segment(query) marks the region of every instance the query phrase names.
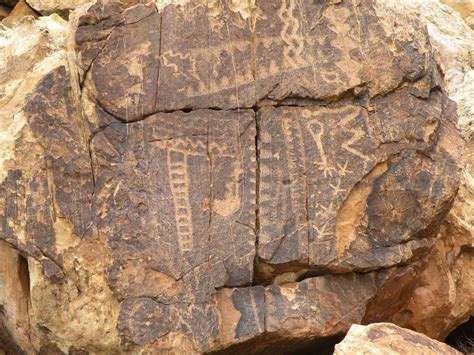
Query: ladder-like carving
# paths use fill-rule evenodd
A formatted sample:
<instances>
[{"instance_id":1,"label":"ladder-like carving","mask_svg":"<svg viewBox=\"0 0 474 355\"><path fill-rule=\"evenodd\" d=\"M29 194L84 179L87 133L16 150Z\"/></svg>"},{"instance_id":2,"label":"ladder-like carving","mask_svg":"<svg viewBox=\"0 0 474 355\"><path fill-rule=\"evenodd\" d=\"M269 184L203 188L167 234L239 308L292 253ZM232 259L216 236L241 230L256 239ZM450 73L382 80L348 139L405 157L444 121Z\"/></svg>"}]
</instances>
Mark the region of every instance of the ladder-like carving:
<instances>
[{"instance_id":1,"label":"ladder-like carving","mask_svg":"<svg viewBox=\"0 0 474 355\"><path fill-rule=\"evenodd\" d=\"M187 173L187 158L185 153L175 150L169 149L167 154L169 179L174 202L178 240L178 242L181 253L191 251L193 247L193 237L192 216L192 212L189 197L189 179Z\"/></svg>"}]
</instances>

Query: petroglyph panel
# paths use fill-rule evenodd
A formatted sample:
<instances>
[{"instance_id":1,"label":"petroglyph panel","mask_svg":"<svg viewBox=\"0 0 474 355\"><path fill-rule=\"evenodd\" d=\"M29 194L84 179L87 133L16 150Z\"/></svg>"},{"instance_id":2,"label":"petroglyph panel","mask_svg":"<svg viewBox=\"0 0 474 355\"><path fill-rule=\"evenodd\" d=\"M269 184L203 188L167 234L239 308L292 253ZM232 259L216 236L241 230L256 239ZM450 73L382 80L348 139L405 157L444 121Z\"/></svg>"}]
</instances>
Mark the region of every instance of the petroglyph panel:
<instances>
[{"instance_id":1,"label":"petroglyph panel","mask_svg":"<svg viewBox=\"0 0 474 355\"><path fill-rule=\"evenodd\" d=\"M383 18L378 17L371 1L314 2L293 0L261 1L251 2L245 11L235 5L235 0L213 1L192 0L179 5L168 5L158 12L149 5L139 5L123 11L115 4L103 4L102 8L93 7L80 19L76 39L83 69L92 68L86 79L86 91L108 112L123 120L133 121L155 112L168 112L181 109L214 108L224 109L247 108L295 100L299 104L309 99L332 100L350 93L374 95L391 91L406 80L416 80L426 71L429 45L425 37L414 33L424 33L417 25L410 23L396 30L383 27Z\"/></svg>"},{"instance_id":2,"label":"petroglyph panel","mask_svg":"<svg viewBox=\"0 0 474 355\"><path fill-rule=\"evenodd\" d=\"M256 180L255 141L256 130L253 111L219 112L204 110L188 113L159 114L140 122L130 124L114 123L93 139L97 189L95 203L100 232L107 236L114 254L115 263L110 269L112 287L124 297L149 295L163 300L204 299L218 287L250 284L253 279L253 261L255 253L255 188ZM141 269L145 278L128 279L128 270L132 267ZM149 279L162 282L155 285Z\"/></svg>"},{"instance_id":3,"label":"petroglyph panel","mask_svg":"<svg viewBox=\"0 0 474 355\"><path fill-rule=\"evenodd\" d=\"M307 269L323 270L370 269L372 263L392 265L413 257L415 252L428 246L428 241L422 237L432 226L423 216L434 212L443 213L450 207L442 187L447 185L450 178L456 180L456 172L448 167L455 162L448 152L435 149L440 130L449 123L445 116L449 111L446 107L447 103L439 93L433 93L428 101L412 96L413 88L407 87L388 98L384 97L372 101L377 112L351 103L331 107L269 107L261 109L258 114L259 132L260 179L259 210L260 226L258 252L259 260L263 263L261 279L266 279L272 272L278 274ZM428 204L421 210L415 201L424 201ZM399 118L396 123L389 118L396 113ZM437 158L449 163L439 163Z\"/></svg>"},{"instance_id":4,"label":"petroglyph panel","mask_svg":"<svg viewBox=\"0 0 474 355\"><path fill-rule=\"evenodd\" d=\"M366 124L368 114L363 108L353 105L349 105L339 108L265 108L259 111L260 139L260 218L259 257L272 264L283 264L298 260L303 265L321 258L318 263L324 264L334 258L332 247L336 213L347 192L363 175L363 167L373 165L376 139L368 135ZM345 125L345 130L333 130L334 125ZM321 251L313 255L315 242Z\"/></svg>"},{"instance_id":5,"label":"petroglyph panel","mask_svg":"<svg viewBox=\"0 0 474 355\"><path fill-rule=\"evenodd\" d=\"M160 61L160 78L158 84L158 96L157 105L160 110L170 110L179 108L214 107L222 107L231 108L251 106L254 98L252 67L252 44L250 40L252 36L249 20L242 18L239 12L232 11L232 1L192 1L183 6L169 6L164 9L162 15L162 43Z\"/></svg>"},{"instance_id":6,"label":"petroglyph panel","mask_svg":"<svg viewBox=\"0 0 474 355\"><path fill-rule=\"evenodd\" d=\"M89 11L89 16L84 16L79 23L79 27L76 33L76 43L80 48L83 69L87 72L86 85L86 91L92 93L96 101L104 110L125 121L135 121L145 116L156 112L155 107L159 65L160 37L160 30L161 16L157 11L154 4L140 5L122 11L116 1L96 8L98 4L94 4Z\"/></svg>"},{"instance_id":7,"label":"petroglyph panel","mask_svg":"<svg viewBox=\"0 0 474 355\"><path fill-rule=\"evenodd\" d=\"M386 31L376 14L371 1L343 1L336 5L329 2L303 2L294 0L256 1L249 9L247 17L234 10L233 1L215 1L205 2L194 0L182 6L168 6L163 10L162 19L160 69L157 110L172 110L184 108L217 107L225 109L239 107L250 107L262 102L269 103L295 99L330 99L358 87L366 87L370 93L391 90L400 83L394 77L419 76L425 68L427 42L409 35L410 31ZM387 57L395 57L395 50L384 43L393 41L398 43L397 52L403 53L403 58L410 58L410 64L404 60L387 60ZM372 42L365 40L369 35Z\"/></svg>"}]
</instances>

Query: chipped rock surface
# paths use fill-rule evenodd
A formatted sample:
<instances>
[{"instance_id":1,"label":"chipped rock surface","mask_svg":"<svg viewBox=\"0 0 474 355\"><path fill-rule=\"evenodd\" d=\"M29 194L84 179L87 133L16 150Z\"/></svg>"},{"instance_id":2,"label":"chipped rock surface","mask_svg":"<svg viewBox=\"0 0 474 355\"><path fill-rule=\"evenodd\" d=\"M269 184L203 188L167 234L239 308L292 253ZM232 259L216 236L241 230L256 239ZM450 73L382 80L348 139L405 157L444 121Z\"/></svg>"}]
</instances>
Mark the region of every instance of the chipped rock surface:
<instances>
[{"instance_id":1,"label":"chipped rock surface","mask_svg":"<svg viewBox=\"0 0 474 355\"><path fill-rule=\"evenodd\" d=\"M44 15L49 15L53 13L58 13L62 15L66 15L69 11L86 4L90 2L90 0L25 0L29 6L38 12Z\"/></svg>"},{"instance_id":2,"label":"chipped rock surface","mask_svg":"<svg viewBox=\"0 0 474 355\"><path fill-rule=\"evenodd\" d=\"M33 353L47 347L52 340L64 350L63 340L81 347L83 341L93 350L102 347L112 350L118 339L114 324L118 311L118 305L106 283L103 270L108 247L89 237L91 221L90 202L93 191L93 183L87 142L88 132L83 122L79 99L80 93L76 72L70 60L72 52L65 46L69 27L58 15L37 19L28 17L10 29L1 32L0 43L1 48L0 113L2 119L0 129L0 182L0 232L3 250L6 242L28 259L27 263L13 251L4 251L5 257L1 261L13 265L1 273L7 282L1 286L0 302L5 308L2 321L17 346L27 353ZM27 276L20 278L26 287L10 282L26 272ZM104 334L99 344L93 342L99 329ZM21 318L25 316L25 306L29 321ZM14 309L22 309L22 314Z\"/></svg>"},{"instance_id":3,"label":"chipped rock surface","mask_svg":"<svg viewBox=\"0 0 474 355\"><path fill-rule=\"evenodd\" d=\"M427 27L435 58L443 73L446 89L450 97L457 103L458 117L458 125L465 140L470 140L473 135L474 125L474 106L472 98L474 94L474 32L464 22L457 13L448 6L443 5L437 0L402 0L387 2L386 7L395 11L401 11L401 9L418 17Z\"/></svg>"},{"instance_id":4,"label":"chipped rock surface","mask_svg":"<svg viewBox=\"0 0 474 355\"><path fill-rule=\"evenodd\" d=\"M8 27L12 27L13 26L17 23L23 20L24 17L29 16L36 18L38 17L36 13L28 6L24 0L20 0L15 6L5 19L2 22L2 24Z\"/></svg>"},{"instance_id":5,"label":"chipped rock surface","mask_svg":"<svg viewBox=\"0 0 474 355\"><path fill-rule=\"evenodd\" d=\"M415 329L430 311L417 307L417 317L398 317L410 308L421 281L439 275L427 260L434 255L450 255L459 280L473 271L467 258L461 266L455 250L464 251L466 242L445 238L441 249L440 226L452 206L459 186L463 146L457 127L456 105L447 96L459 91L446 80L448 64L440 70L430 42L430 35L416 15L407 15L405 8L377 0L312 2L279 1L178 1L141 4L98 0L78 7L65 22L56 14L35 20L29 16L0 33L0 252L6 261L0 268L0 305L0 348L28 353L254 353L278 350L288 354L316 342L340 336L354 323L409 319ZM471 308L463 303L463 315L450 318L436 329L438 337L451 329Z\"/></svg>"},{"instance_id":6,"label":"chipped rock surface","mask_svg":"<svg viewBox=\"0 0 474 355\"><path fill-rule=\"evenodd\" d=\"M470 0L440 0L444 3L450 6L460 13L461 16L472 29L474 29L474 3Z\"/></svg>"},{"instance_id":7,"label":"chipped rock surface","mask_svg":"<svg viewBox=\"0 0 474 355\"><path fill-rule=\"evenodd\" d=\"M474 37L474 32L448 7L441 4L437 1L404 0L389 4L415 14L426 24L436 60L444 74L445 87L450 97L457 102L458 126L462 136L467 143L461 160L463 165L460 187L452 208L440 230L436 244L423 266L413 293L406 295L407 303L391 318L392 322L418 331L440 340L444 339L452 329L464 322L474 313L474 301L471 295L474 293L474 273L472 269L474 258L472 251L474 240L474 154L473 128L474 116ZM371 318L371 321L387 320L386 316Z\"/></svg>"},{"instance_id":8,"label":"chipped rock surface","mask_svg":"<svg viewBox=\"0 0 474 355\"><path fill-rule=\"evenodd\" d=\"M395 355L400 354L441 355L460 355L461 353L445 344L429 338L422 334L387 323L377 323L366 326L353 325L342 342L337 345L334 354L339 355L358 354L356 355L387 354Z\"/></svg>"}]
</instances>

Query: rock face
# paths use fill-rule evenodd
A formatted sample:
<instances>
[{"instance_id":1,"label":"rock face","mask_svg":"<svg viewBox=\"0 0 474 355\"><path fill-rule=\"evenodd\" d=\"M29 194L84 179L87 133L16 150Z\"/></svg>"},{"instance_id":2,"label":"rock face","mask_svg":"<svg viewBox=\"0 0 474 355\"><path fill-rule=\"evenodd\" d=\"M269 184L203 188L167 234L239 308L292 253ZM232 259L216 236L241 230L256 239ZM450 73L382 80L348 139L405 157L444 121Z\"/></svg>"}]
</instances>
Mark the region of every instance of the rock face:
<instances>
[{"instance_id":1,"label":"rock face","mask_svg":"<svg viewBox=\"0 0 474 355\"><path fill-rule=\"evenodd\" d=\"M390 321L428 335L441 341L458 325L465 322L474 312L474 301L471 295L474 293L474 274L472 268L474 264L473 248L474 236L474 178L474 146L472 141L474 116L474 68L473 64L474 42L474 34L452 10L436 1L405 0L396 2L390 5L409 13L417 13L418 18L426 24L436 60L444 74L446 89L450 97L457 102L458 124L462 136L467 143L463 159L464 164L460 189L451 210L440 230L439 238L423 266L413 293L404 295L408 301L399 312L388 318L384 315L370 319L374 321Z\"/></svg>"},{"instance_id":2,"label":"rock face","mask_svg":"<svg viewBox=\"0 0 474 355\"><path fill-rule=\"evenodd\" d=\"M69 11L86 4L90 2L89 0L25 0L31 8L40 13L44 15L49 15L55 13L62 14L60 15L67 16Z\"/></svg>"},{"instance_id":3,"label":"rock face","mask_svg":"<svg viewBox=\"0 0 474 355\"><path fill-rule=\"evenodd\" d=\"M105 281L104 271L107 249L95 239L85 237L92 220L90 202L93 191L93 182L87 140L90 134L84 124L80 102L80 89L70 51L66 45L68 33L67 23L56 15L38 20L28 17L13 28L1 33L2 76L0 85L1 145L0 234L2 239L28 259L27 263L14 251L5 252L5 263L13 266L3 269L0 302L4 307L1 320L18 347L28 354L49 348L53 340L61 345L63 338L78 348L84 343L93 351L104 348L112 352L118 339L114 323L118 313L118 305ZM26 275L23 288L16 283L20 271ZM100 329L102 334L100 342L95 333Z\"/></svg>"},{"instance_id":4,"label":"rock face","mask_svg":"<svg viewBox=\"0 0 474 355\"><path fill-rule=\"evenodd\" d=\"M2 24L8 27L12 27L13 26L17 23L21 21L24 17L29 16L36 18L38 17L36 13L28 6L24 0L20 0L15 6L5 19L2 22Z\"/></svg>"},{"instance_id":5,"label":"rock face","mask_svg":"<svg viewBox=\"0 0 474 355\"><path fill-rule=\"evenodd\" d=\"M438 0L403 0L391 2L387 5L395 11L404 11L418 17L423 22L427 28L435 59L443 74L445 81L445 88L450 97L457 103L458 123L462 137L469 142L473 136L474 106L472 99L474 95L474 33L450 7L440 4Z\"/></svg>"},{"instance_id":6,"label":"rock face","mask_svg":"<svg viewBox=\"0 0 474 355\"><path fill-rule=\"evenodd\" d=\"M404 11L376 0L315 2L277 1L192 1L169 5L139 4L99 1L78 8L67 23L55 15L35 20L28 18L2 33L0 95L1 126L0 165L0 247L8 263L0 271L0 302L6 309L0 316L0 345L9 351L81 353L183 353L293 351L344 334L352 324L399 316L416 290L427 259L439 247L438 231L453 202L459 185L462 145L456 126L456 107L446 94L446 85L433 56L428 34L415 16L400 16ZM19 272L22 284L12 282ZM25 43L15 51L19 37Z\"/></svg>"},{"instance_id":7,"label":"rock face","mask_svg":"<svg viewBox=\"0 0 474 355\"><path fill-rule=\"evenodd\" d=\"M444 3L450 6L460 13L462 17L470 27L474 29L474 4L472 1L468 0L440 0Z\"/></svg>"},{"instance_id":8,"label":"rock face","mask_svg":"<svg viewBox=\"0 0 474 355\"><path fill-rule=\"evenodd\" d=\"M401 328L389 323L377 323L366 326L353 325L342 342L336 345L335 355L356 354L364 355L375 354L425 354L423 355L449 354L456 355L461 353L443 343L431 339L423 335L407 329Z\"/></svg>"}]
</instances>

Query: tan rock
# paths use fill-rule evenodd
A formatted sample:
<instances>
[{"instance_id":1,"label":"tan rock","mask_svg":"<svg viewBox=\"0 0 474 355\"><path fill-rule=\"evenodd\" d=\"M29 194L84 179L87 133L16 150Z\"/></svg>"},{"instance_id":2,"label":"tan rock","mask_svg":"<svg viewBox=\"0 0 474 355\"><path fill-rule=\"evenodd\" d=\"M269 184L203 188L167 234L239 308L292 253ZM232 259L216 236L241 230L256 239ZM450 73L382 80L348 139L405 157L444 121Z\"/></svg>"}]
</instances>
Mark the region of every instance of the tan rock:
<instances>
[{"instance_id":1,"label":"tan rock","mask_svg":"<svg viewBox=\"0 0 474 355\"><path fill-rule=\"evenodd\" d=\"M78 8L94 3L94 0L25 0L31 8L43 15L48 15L56 13L66 18L68 17L70 12ZM154 1L152 0L121 0L113 2L124 8L141 3L149 3Z\"/></svg>"},{"instance_id":2,"label":"tan rock","mask_svg":"<svg viewBox=\"0 0 474 355\"><path fill-rule=\"evenodd\" d=\"M402 355L406 354L429 355L460 355L461 353L445 344L429 338L422 334L407 329L401 328L393 324L387 323L379 323L366 326L357 325L357 324L352 325L344 340L336 346L334 354L337 355Z\"/></svg>"},{"instance_id":3,"label":"tan rock","mask_svg":"<svg viewBox=\"0 0 474 355\"><path fill-rule=\"evenodd\" d=\"M388 3L396 10L402 8L416 16L427 26L431 44L432 44L436 61L440 66L444 75L446 89L449 95L458 105L458 125L464 138L469 141L473 135L474 129L474 106L472 98L474 94L474 33L461 19L456 12L447 6L440 4L438 0L403 0Z\"/></svg>"},{"instance_id":4,"label":"tan rock","mask_svg":"<svg viewBox=\"0 0 474 355\"><path fill-rule=\"evenodd\" d=\"M23 17L30 16L37 18L38 16L27 4L24 0L20 0L15 6L7 18L5 18L2 22L5 26L10 27L19 22Z\"/></svg>"},{"instance_id":5,"label":"tan rock","mask_svg":"<svg viewBox=\"0 0 474 355\"><path fill-rule=\"evenodd\" d=\"M444 3L450 6L460 13L461 17L465 20L470 27L474 29L474 2L471 0L440 0Z\"/></svg>"},{"instance_id":6,"label":"tan rock","mask_svg":"<svg viewBox=\"0 0 474 355\"><path fill-rule=\"evenodd\" d=\"M70 11L76 8L91 2L91 0L25 0L31 8L43 15L48 15L56 13L67 16Z\"/></svg>"}]
</instances>

